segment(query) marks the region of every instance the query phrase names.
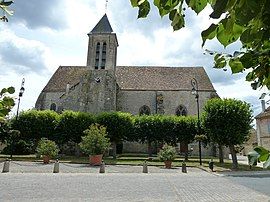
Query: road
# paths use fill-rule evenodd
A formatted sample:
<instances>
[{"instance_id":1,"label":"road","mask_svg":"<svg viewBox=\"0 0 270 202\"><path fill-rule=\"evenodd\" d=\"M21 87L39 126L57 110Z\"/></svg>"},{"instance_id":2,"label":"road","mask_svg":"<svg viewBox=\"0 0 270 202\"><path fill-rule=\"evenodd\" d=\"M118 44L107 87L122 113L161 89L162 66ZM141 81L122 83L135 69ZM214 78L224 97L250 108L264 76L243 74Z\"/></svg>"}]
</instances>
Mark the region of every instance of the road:
<instances>
[{"instance_id":1,"label":"road","mask_svg":"<svg viewBox=\"0 0 270 202\"><path fill-rule=\"evenodd\" d=\"M172 169L163 169L155 167L149 167L150 173L142 173L142 167L126 166L107 166L105 174L98 174L98 168L94 168L80 165L61 166L61 173L53 174L51 167L39 165L34 168L29 162L29 165L19 165L11 164L12 168L10 173L0 173L0 201L118 201L208 201L258 201L262 202L270 200L270 196L256 191L252 187L244 186L234 177L224 176L220 176L194 168L189 168L187 174L181 172L180 168ZM22 168L25 169L32 169L31 172L22 172ZM41 172L34 172L34 169Z\"/></svg>"}]
</instances>

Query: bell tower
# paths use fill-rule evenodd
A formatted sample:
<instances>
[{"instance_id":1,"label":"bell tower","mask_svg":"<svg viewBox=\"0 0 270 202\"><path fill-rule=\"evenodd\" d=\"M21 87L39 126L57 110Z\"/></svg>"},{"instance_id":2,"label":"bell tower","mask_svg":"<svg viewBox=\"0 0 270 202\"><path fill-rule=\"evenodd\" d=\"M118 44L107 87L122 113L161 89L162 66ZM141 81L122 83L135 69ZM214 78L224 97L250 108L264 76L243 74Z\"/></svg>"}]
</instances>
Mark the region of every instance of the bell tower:
<instances>
[{"instance_id":1,"label":"bell tower","mask_svg":"<svg viewBox=\"0 0 270 202\"><path fill-rule=\"evenodd\" d=\"M117 37L115 33L113 33L113 31L106 14L105 14L97 24L88 35L89 39L88 47L87 62L87 66L88 66L90 70L102 70L102 69L115 71L116 65L117 50L118 44Z\"/></svg>"},{"instance_id":2,"label":"bell tower","mask_svg":"<svg viewBox=\"0 0 270 202\"><path fill-rule=\"evenodd\" d=\"M89 39L88 45L87 62L88 74L82 79L79 99L80 105L80 111L83 111L93 113L98 113L106 111L116 111L116 94L117 88L115 72L116 68L116 63L117 51L118 43L116 35L113 31L106 14L105 14L88 35Z\"/></svg>"}]
</instances>

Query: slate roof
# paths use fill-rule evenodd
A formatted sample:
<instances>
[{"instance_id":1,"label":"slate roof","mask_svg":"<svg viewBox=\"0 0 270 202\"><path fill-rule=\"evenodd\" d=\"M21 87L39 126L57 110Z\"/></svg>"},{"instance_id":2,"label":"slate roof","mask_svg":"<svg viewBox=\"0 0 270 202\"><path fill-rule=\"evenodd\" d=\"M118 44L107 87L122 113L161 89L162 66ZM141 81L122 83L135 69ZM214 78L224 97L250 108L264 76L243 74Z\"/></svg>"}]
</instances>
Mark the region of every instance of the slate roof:
<instances>
[{"instance_id":1,"label":"slate roof","mask_svg":"<svg viewBox=\"0 0 270 202\"><path fill-rule=\"evenodd\" d=\"M66 86L69 83L71 87L79 82L80 82L80 78L86 74L88 69L87 70L86 66L60 66L53 75L47 84L44 88L42 92L65 92Z\"/></svg>"},{"instance_id":2,"label":"slate roof","mask_svg":"<svg viewBox=\"0 0 270 202\"><path fill-rule=\"evenodd\" d=\"M113 31L113 30L108 19L107 15L105 14L96 25L89 34L94 33L112 33Z\"/></svg>"},{"instance_id":3,"label":"slate roof","mask_svg":"<svg viewBox=\"0 0 270 202\"><path fill-rule=\"evenodd\" d=\"M116 72L117 82L120 88L120 89L131 90L191 90L191 79L194 78L197 80L199 90L215 91L211 82L203 67L170 67L148 66L143 67L141 66L118 66Z\"/></svg>"},{"instance_id":4,"label":"slate roof","mask_svg":"<svg viewBox=\"0 0 270 202\"><path fill-rule=\"evenodd\" d=\"M270 118L270 106L263 112L262 112L255 117L255 119Z\"/></svg>"},{"instance_id":5,"label":"slate roof","mask_svg":"<svg viewBox=\"0 0 270 202\"><path fill-rule=\"evenodd\" d=\"M211 82L203 67L152 67L148 66L144 67L134 66L117 66L116 71L116 76L117 82L121 90L191 90L191 85L190 81L192 78L196 78L198 82L198 86L199 90L216 92ZM81 77L87 74L88 68L85 66L60 66L50 79L48 83L45 87L42 92L65 92L66 84L69 83L71 87L79 82Z\"/></svg>"}]
</instances>

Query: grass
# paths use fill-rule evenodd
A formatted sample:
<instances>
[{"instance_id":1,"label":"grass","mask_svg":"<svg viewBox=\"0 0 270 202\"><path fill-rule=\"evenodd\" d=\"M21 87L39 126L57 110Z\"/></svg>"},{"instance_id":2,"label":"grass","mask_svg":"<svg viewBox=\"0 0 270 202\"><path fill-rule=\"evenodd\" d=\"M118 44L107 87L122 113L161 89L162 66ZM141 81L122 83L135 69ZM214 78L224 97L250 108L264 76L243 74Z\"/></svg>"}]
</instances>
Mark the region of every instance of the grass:
<instances>
[{"instance_id":1,"label":"grass","mask_svg":"<svg viewBox=\"0 0 270 202\"><path fill-rule=\"evenodd\" d=\"M156 156L153 156L150 160L146 154L124 154L118 156L116 160L111 157L105 157L104 160L106 164L115 165L132 165L141 166L146 160L148 165L153 166L164 166L164 162L160 162ZM189 160L185 162L188 167L199 167L206 170L209 170L208 165L209 160L210 162L211 157L204 157L202 160L202 166L199 165L199 161L198 157L189 157ZM217 158L214 158L214 170L218 172L226 171L230 171L232 166L231 160L225 159L223 164L219 163ZM59 157L59 160L63 162L74 163L88 163L89 161L87 157L63 156L65 157ZM12 160L21 161L42 161L34 155L13 155ZM182 165L184 158L178 156L173 162L173 166L178 167ZM251 171L249 166L245 165L239 164L239 171ZM252 171L256 171L265 170L265 169L258 167L252 167ZM9 155L0 155L0 161L2 161L9 157ZM270 168L266 169L270 171Z\"/></svg>"}]
</instances>

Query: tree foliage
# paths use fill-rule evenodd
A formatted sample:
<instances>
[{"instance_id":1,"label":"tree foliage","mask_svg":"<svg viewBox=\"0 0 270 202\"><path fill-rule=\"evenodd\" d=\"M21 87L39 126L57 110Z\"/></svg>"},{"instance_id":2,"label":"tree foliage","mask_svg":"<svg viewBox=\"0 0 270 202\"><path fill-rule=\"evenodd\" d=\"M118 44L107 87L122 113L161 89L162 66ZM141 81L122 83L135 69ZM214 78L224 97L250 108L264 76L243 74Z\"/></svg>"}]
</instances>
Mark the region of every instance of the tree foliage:
<instances>
[{"instance_id":1,"label":"tree foliage","mask_svg":"<svg viewBox=\"0 0 270 202\"><path fill-rule=\"evenodd\" d=\"M8 22L8 19L6 14L11 15L13 15L13 11L9 10L9 6L15 2L11 1L0 0L0 10L2 10L4 14L1 16L0 15L0 20L5 21L3 22Z\"/></svg>"},{"instance_id":2,"label":"tree foliage","mask_svg":"<svg viewBox=\"0 0 270 202\"><path fill-rule=\"evenodd\" d=\"M251 166L257 163L257 161L264 162L263 165L264 168L266 168L270 167L270 151L264 148L265 147L257 146L259 147L255 147L254 150L248 153L249 165Z\"/></svg>"},{"instance_id":3,"label":"tree foliage","mask_svg":"<svg viewBox=\"0 0 270 202\"><path fill-rule=\"evenodd\" d=\"M88 129L91 124L95 123L95 118L92 114L81 112L68 111L64 111L63 113L59 115L59 119L56 130L56 137L54 138L57 142L61 143L65 143L69 141L73 141L73 142L77 143L81 142L81 137L83 133L84 130Z\"/></svg>"},{"instance_id":4,"label":"tree foliage","mask_svg":"<svg viewBox=\"0 0 270 202\"><path fill-rule=\"evenodd\" d=\"M15 103L14 99L9 95L14 94L15 90L14 87L10 87L8 88L3 88L0 92L0 122L3 122L11 110L15 105Z\"/></svg>"},{"instance_id":5,"label":"tree foliage","mask_svg":"<svg viewBox=\"0 0 270 202\"><path fill-rule=\"evenodd\" d=\"M239 145L243 143L249 139L250 132L252 120L253 120L252 115L252 110L250 109L250 105L246 103L239 100L231 99L212 99L207 102L204 108L203 121L204 129L206 134L211 141L220 145L230 146L231 151L232 155L235 153L234 145ZM237 168L237 159L234 163L235 168ZM234 158L235 156L231 156Z\"/></svg>"},{"instance_id":6,"label":"tree foliage","mask_svg":"<svg viewBox=\"0 0 270 202\"><path fill-rule=\"evenodd\" d=\"M185 26L185 13L186 7L188 7L198 14L209 5L212 7L212 12L209 17L219 22L211 24L206 30L201 31L202 42L203 40L202 46L204 46L206 40L210 40L215 38L225 47L238 40L242 43L242 47L240 51L235 51L233 55L209 51L210 55L214 55L215 68L225 68L230 67L233 74L245 71L249 72L247 73L246 80L250 82L253 89L264 86L270 89L270 20L270 1L266 0L153 0L154 6L158 8L161 17L168 15L174 30L178 30ZM130 0L133 7L139 7L138 18L146 18L150 11L150 5L149 0Z\"/></svg>"}]
</instances>

